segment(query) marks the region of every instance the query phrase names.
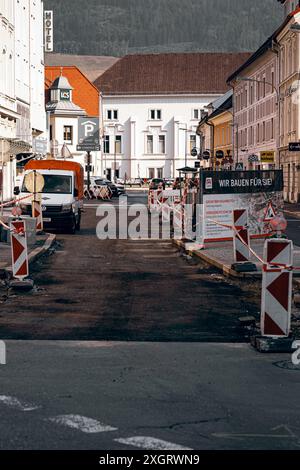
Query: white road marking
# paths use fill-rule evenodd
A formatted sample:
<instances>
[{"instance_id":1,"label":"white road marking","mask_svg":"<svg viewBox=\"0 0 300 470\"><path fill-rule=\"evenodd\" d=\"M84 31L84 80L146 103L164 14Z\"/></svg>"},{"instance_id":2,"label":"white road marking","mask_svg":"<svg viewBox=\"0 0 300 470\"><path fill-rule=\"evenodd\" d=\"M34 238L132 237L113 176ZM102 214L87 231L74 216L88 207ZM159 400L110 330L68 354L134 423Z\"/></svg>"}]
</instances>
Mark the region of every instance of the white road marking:
<instances>
[{"instance_id":1,"label":"white road marking","mask_svg":"<svg viewBox=\"0 0 300 470\"><path fill-rule=\"evenodd\" d=\"M186 447L151 437L139 436L135 436L135 437L115 439L115 442L148 450L193 450L190 448Z\"/></svg>"},{"instance_id":2,"label":"white road marking","mask_svg":"<svg viewBox=\"0 0 300 470\"><path fill-rule=\"evenodd\" d=\"M35 405L24 402L21 401L14 397L2 395L0 397L0 402L9 407L12 408L26 412L31 411L33 411L42 407L40 406L35 406Z\"/></svg>"},{"instance_id":3,"label":"white road marking","mask_svg":"<svg viewBox=\"0 0 300 470\"><path fill-rule=\"evenodd\" d=\"M264 438L262 439L268 438L291 439L291 437L298 437L284 434L280 435L280 434L250 434L244 433L246 434L230 433L213 433L212 435L213 437L229 439L258 438Z\"/></svg>"},{"instance_id":4,"label":"white road marking","mask_svg":"<svg viewBox=\"0 0 300 470\"><path fill-rule=\"evenodd\" d=\"M85 433L99 433L117 431L117 428L106 425L94 419L86 417L79 415L75 415L72 414L68 415L62 415L54 417L49 419L50 421L60 425L66 426L75 429L77 429Z\"/></svg>"}]
</instances>

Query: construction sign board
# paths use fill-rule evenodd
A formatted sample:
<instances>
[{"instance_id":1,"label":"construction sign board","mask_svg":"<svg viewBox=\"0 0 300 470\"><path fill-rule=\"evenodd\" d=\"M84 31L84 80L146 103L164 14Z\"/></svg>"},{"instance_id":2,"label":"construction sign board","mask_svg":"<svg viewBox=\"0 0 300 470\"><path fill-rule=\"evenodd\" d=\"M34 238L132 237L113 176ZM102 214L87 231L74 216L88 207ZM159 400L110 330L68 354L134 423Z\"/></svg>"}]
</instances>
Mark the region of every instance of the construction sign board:
<instances>
[{"instance_id":1,"label":"construction sign board","mask_svg":"<svg viewBox=\"0 0 300 470\"><path fill-rule=\"evenodd\" d=\"M283 209L283 175L282 170L262 170L258 171L202 171L200 185L200 203L197 217L199 220L197 237L199 238L199 243L214 241L232 240L232 231L230 227L232 226L232 214L234 210L243 209L248 209L248 221L250 237L255 238L264 237L270 233L269 223L266 219L267 208L272 204L272 209L276 214Z\"/></svg>"},{"instance_id":2,"label":"construction sign board","mask_svg":"<svg viewBox=\"0 0 300 470\"><path fill-rule=\"evenodd\" d=\"M269 201L265 211L265 216L264 221L266 222L270 222L275 216L276 218L276 211L274 207L273 206L272 201Z\"/></svg>"},{"instance_id":3,"label":"construction sign board","mask_svg":"<svg viewBox=\"0 0 300 470\"><path fill-rule=\"evenodd\" d=\"M274 164L275 162L275 152L273 151L262 151L264 152L260 152L260 159L261 163L268 164Z\"/></svg>"}]
</instances>

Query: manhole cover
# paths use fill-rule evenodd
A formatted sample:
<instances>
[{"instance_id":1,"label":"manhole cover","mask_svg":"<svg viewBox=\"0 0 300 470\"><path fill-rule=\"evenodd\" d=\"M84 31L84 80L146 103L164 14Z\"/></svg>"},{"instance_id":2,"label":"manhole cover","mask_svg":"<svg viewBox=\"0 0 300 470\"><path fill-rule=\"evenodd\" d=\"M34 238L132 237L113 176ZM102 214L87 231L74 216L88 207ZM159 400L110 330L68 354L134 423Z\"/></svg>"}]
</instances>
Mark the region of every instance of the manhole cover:
<instances>
[{"instance_id":1,"label":"manhole cover","mask_svg":"<svg viewBox=\"0 0 300 470\"><path fill-rule=\"evenodd\" d=\"M280 362L276 362L272 364L282 369L292 370L295 371L299 371L300 373L300 365L295 365L290 361L278 361Z\"/></svg>"}]
</instances>

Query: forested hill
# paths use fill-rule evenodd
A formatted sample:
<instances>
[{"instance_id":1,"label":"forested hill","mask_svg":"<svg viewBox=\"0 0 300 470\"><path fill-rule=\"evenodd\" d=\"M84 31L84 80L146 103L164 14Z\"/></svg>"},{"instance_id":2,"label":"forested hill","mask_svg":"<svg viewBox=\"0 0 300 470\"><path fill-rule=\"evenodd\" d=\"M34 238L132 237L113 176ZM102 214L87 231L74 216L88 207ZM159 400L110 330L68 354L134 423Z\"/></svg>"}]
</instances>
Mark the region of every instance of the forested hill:
<instances>
[{"instance_id":1,"label":"forested hill","mask_svg":"<svg viewBox=\"0 0 300 470\"><path fill-rule=\"evenodd\" d=\"M56 52L95 55L110 55L121 56L128 53L143 52L178 52L201 51L248 51L255 50L273 31L282 22L282 8L277 0L44 0L45 9L54 9L55 27L54 35Z\"/></svg>"}]
</instances>

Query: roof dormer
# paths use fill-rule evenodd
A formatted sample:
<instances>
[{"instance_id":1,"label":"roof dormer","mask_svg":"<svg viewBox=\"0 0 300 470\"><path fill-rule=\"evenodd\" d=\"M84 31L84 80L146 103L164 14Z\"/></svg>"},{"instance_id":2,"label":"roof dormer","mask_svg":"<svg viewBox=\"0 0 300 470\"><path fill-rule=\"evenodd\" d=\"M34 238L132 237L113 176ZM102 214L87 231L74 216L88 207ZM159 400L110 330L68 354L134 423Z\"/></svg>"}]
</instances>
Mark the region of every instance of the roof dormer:
<instances>
[{"instance_id":1,"label":"roof dormer","mask_svg":"<svg viewBox=\"0 0 300 470\"><path fill-rule=\"evenodd\" d=\"M73 88L70 84L67 78L63 76L62 77L62 74L54 80L50 88L50 101L52 102L56 102L65 101L72 102L72 94Z\"/></svg>"}]
</instances>

